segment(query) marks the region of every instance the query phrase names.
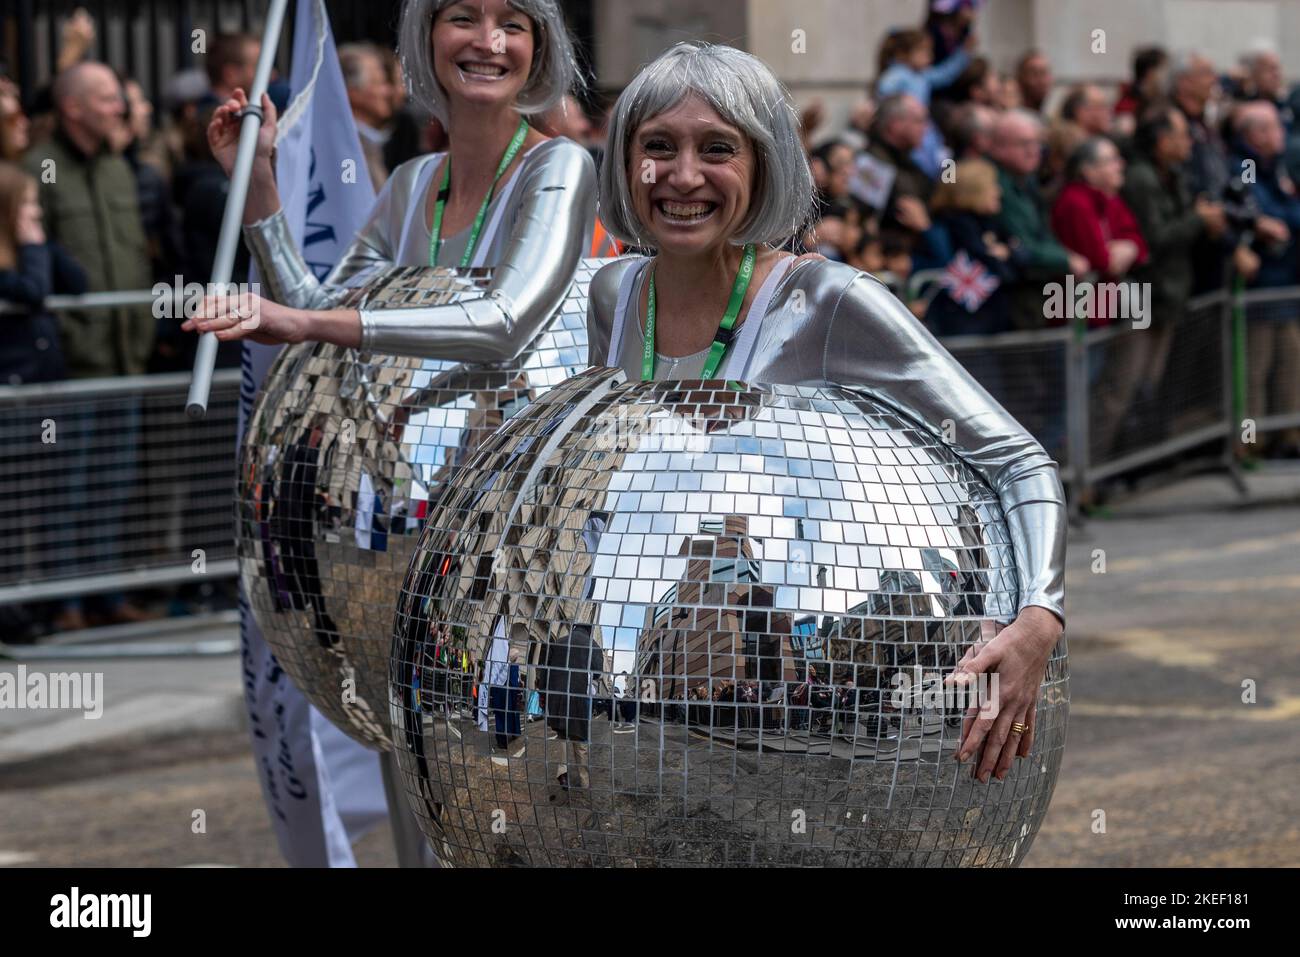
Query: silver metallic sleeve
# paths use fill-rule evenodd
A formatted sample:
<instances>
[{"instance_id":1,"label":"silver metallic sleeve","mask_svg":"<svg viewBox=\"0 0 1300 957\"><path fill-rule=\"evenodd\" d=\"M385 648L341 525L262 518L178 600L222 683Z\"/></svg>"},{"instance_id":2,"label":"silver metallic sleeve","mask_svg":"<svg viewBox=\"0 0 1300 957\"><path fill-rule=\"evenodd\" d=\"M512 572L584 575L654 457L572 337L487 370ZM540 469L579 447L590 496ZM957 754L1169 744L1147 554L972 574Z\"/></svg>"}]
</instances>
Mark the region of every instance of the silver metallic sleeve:
<instances>
[{"instance_id":1,"label":"silver metallic sleeve","mask_svg":"<svg viewBox=\"0 0 1300 957\"><path fill-rule=\"evenodd\" d=\"M420 164L413 161L397 168L377 197L367 221L323 283L313 273L293 237L282 209L263 219L243 227L245 242L258 267L260 280L265 286L268 298L289 307L303 309L325 309L334 304L333 287L345 287L363 271L393 265L395 256L390 239L394 229L395 200L399 203L408 195Z\"/></svg>"},{"instance_id":2,"label":"silver metallic sleeve","mask_svg":"<svg viewBox=\"0 0 1300 957\"><path fill-rule=\"evenodd\" d=\"M427 308L361 310L362 349L382 353L474 362L500 362L512 359L522 351L565 297L596 213L596 180L594 163L586 151L571 141L558 139L543 145L545 156L526 169L527 178L518 184L510 201L518 207L507 211L504 224L512 224L510 235L483 297Z\"/></svg>"},{"instance_id":3,"label":"silver metallic sleeve","mask_svg":"<svg viewBox=\"0 0 1300 957\"><path fill-rule=\"evenodd\" d=\"M840 291L827 332L822 360L825 380L846 385L861 383L938 432L950 421L953 451L978 471L998 494L1009 527L1020 580L1020 609L1031 604L1049 609L1064 622L1064 565L1067 525L1065 498L1057 466L1039 443L970 375L887 289L872 277L860 273Z\"/></svg>"}]
</instances>

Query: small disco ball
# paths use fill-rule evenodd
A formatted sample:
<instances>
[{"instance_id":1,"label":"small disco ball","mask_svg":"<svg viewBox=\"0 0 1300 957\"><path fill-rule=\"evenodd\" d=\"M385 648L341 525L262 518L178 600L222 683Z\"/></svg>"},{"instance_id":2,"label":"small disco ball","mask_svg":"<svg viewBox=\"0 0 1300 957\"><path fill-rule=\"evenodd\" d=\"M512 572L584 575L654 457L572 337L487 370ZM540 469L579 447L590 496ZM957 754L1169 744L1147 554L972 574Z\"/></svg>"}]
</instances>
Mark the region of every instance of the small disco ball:
<instances>
[{"instance_id":1,"label":"small disco ball","mask_svg":"<svg viewBox=\"0 0 1300 957\"><path fill-rule=\"evenodd\" d=\"M986 705L995 685L969 700L944 692L942 681L970 645L1016 615L1017 579L1007 527L993 490L929 432L865 393L841 388L755 387L717 381L628 383L620 370L592 370L550 390L478 447L427 521L398 600L389 688L393 735L405 789L423 830L445 863L460 865L581 865L1014 866L1024 859L1049 803L1063 752L1069 702L1065 640L1055 648L1042 683L1032 755L1015 763L1005 780L981 784L954 760L966 707Z\"/></svg>"},{"instance_id":2,"label":"small disco ball","mask_svg":"<svg viewBox=\"0 0 1300 957\"><path fill-rule=\"evenodd\" d=\"M237 490L237 552L242 583L259 626L288 675L326 717L365 746L391 750L384 707L396 597L426 515L445 491L444 480L499 425L551 387L587 366L587 287L594 272L609 260L582 260L567 298L528 348L509 364L479 365L360 352L330 344L308 343L285 348L268 372L241 443ZM392 267L348 295L341 305L396 308L431 306L482 296L493 271Z\"/></svg>"}]
</instances>

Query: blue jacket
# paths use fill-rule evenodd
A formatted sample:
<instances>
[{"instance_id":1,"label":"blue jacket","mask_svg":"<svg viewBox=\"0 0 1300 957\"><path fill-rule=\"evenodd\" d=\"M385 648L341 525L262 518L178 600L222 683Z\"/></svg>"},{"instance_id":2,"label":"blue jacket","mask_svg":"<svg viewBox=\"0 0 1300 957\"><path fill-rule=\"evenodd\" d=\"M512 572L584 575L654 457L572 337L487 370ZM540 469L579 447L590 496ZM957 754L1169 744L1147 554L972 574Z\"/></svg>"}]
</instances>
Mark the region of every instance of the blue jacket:
<instances>
[{"instance_id":1,"label":"blue jacket","mask_svg":"<svg viewBox=\"0 0 1300 957\"><path fill-rule=\"evenodd\" d=\"M928 107L933 89L941 89L950 85L958 78L969 64L971 55L964 49L959 49L943 61L921 72L902 62L894 62L881 75L877 84L877 96L882 97L898 94L910 94ZM949 156L940 133L932 120L928 122L923 143L912 153L913 160L933 179L940 175L943 160Z\"/></svg>"},{"instance_id":2,"label":"blue jacket","mask_svg":"<svg viewBox=\"0 0 1300 957\"><path fill-rule=\"evenodd\" d=\"M57 243L48 242L42 245L23 244L18 247L16 268L0 270L0 301L24 307L24 312L0 314L0 386L60 380L66 373L57 320L43 306L44 298L54 294L83 294L88 286L85 270Z\"/></svg>"},{"instance_id":3,"label":"blue jacket","mask_svg":"<svg viewBox=\"0 0 1300 957\"><path fill-rule=\"evenodd\" d=\"M1242 162L1252 160L1255 165L1255 182L1248 185L1249 193L1257 203L1260 213L1283 221L1290 230L1290 238L1286 244L1264 243L1257 238L1253 247L1261 259L1260 271L1250 285L1253 289L1295 285L1300 282L1300 243L1300 192L1287 175L1280 157L1267 162L1249 150L1240 147L1231 167L1235 174L1243 169Z\"/></svg>"}]
</instances>

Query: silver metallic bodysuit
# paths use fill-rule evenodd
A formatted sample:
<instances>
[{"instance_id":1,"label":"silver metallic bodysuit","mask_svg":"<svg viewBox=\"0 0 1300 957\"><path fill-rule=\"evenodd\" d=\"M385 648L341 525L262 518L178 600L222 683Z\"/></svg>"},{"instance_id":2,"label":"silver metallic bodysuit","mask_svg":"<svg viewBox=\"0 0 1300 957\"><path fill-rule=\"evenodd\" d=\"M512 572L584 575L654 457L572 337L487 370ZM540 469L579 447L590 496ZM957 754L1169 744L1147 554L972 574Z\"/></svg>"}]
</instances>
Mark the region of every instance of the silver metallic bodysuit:
<instances>
[{"instance_id":1,"label":"silver metallic bodysuit","mask_svg":"<svg viewBox=\"0 0 1300 957\"><path fill-rule=\"evenodd\" d=\"M846 265L827 261L778 262L749 308L759 310L740 325L717 378L783 385L842 385L861 389L899 409L936 434L943 432L940 423L951 420L954 452L973 466L998 494L1011 534L1020 582L1020 606L1044 606L1064 621L1064 565L1067 513L1057 465L1015 419L1003 409L876 278ZM590 356L593 363L620 366L634 382L641 377L643 340L640 294L650 259L630 256L602 268L591 281L588 318ZM656 362L656 379L698 378L707 353ZM609 357L611 338L620 339L616 357ZM750 345L739 348L749 326Z\"/></svg>"},{"instance_id":2,"label":"silver metallic bodysuit","mask_svg":"<svg viewBox=\"0 0 1300 957\"><path fill-rule=\"evenodd\" d=\"M490 204L472 265L496 267L483 297L435 307L361 311L362 350L466 362L504 362L514 357L533 339L567 294L578 262L590 245L596 205L595 167L587 151L568 139L556 138L542 142L527 151L511 176L500 183ZM324 282L318 281L296 246L282 210L243 229L271 300L294 308L328 309L347 287L358 285L377 270L394 265L427 266L430 232L426 218L427 197L442 154L428 154L398 166L381 191L368 220ZM468 241L470 228L444 238L438 265L457 265Z\"/></svg>"}]
</instances>

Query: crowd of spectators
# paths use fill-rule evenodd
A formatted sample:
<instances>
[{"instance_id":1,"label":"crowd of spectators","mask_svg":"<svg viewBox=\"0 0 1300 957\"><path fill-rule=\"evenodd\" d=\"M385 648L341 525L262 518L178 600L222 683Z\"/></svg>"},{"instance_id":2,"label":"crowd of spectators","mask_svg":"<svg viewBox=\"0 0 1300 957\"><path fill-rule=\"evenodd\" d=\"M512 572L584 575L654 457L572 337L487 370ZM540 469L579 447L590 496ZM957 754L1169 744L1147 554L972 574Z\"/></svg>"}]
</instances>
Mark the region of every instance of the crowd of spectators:
<instances>
[{"instance_id":1,"label":"crowd of spectators","mask_svg":"<svg viewBox=\"0 0 1300 957\"><path fill-rule=\"evenodd\" d=\"M0 384L12 384L186 370L191 367L197 338L179 331L183 317L157 317L151 304L92 311L62 310L56 318L42 308L43 299L53 294L151 289L156 286L208 282L230 184L207 144L207 127L214 110L238 89L251 87L261 40L243 33L208 37L202 67L178 72L165 84L159 116L138 82L87 56L95 41L96 22L81 9L64 23L55 77L49 85L27 92L0 75L0 297L11 306L0 325ZM339 48L340 58L369 173L377 189L395 165L435 146L436 130L421 124L407 108L396 56L378 47L350 43ZM238 343L219 347L218 365L238 366ZM277 79L269 92L280 109L287 105L288 87ZM241 244L233 267L236 279L248 274L248 256Z\"/></svg>"},{"instance_id":2,"label":"crowd of spectators","mask_svg":"<svg viewBox=\"0 0 1300 957\"><path fill-rule=\"evenodd\" d=\"M1143 46L1133 54L1131 78L1115 91L1089 81L1058 90L1049 60L1038 50L1025 51L1005 75L977 52L978 0L932 0L925 24L889 31L876 56L877 70L842 130L827 133L822 103L804 109L804 137L819 193L818 220L803 238L803 246L878 275L894 289L938 336L960 336L1043 329L1068 321L1049 306L1048 283L1149 283L1144 315L1112 315L1113 299L1097 296L1083 318L1092 329L1132 319L1147 327L1097 363L1098 417L1091 446L1105 454L1134 410L1155 407L1171 362L1204 363L1218 359L1218 342L1176 343L1191 297L1240 281L1247 289L1300 285L1300 197L1294 184L1300 180L1300 85L1287 92L1277 52L1262 46L1241 56L1236 67L1220 75L1206 56ZM1300 300L1253 306L1247 310L1247 415L1300 412ZM989 356L963 353L962 358L996 395L1012 371ZM1300 456L1300 430L1277 430L1265 455ZM1016 388L1035 395L1034 369L1020 366Z\"/></svg>"},{"instance_id":3,"label":"crowd of spectators","mask_svg":"<svg viewBox=\"0 0 1300 957\"><path fill-rule=\"evenodd\" d=\"M925 23L889 31L875 56L875 71L841 129L829 129L824 105L813 101L803 110L803 136L818 192L817 215L794 245L880 276L939 337L978 336L1039 330L1069 321L1047 306L1046 285L1089 280L1140 283L1149 289L1145 326L1090 370L1095 391L1091 446L1105 454L1134 423L1135 410L1157 408L1171 366L1192 377L1222 360L1220 340L1180 335L1192 296L1236 283L1251 289L1300 286L1300 122L1300 85L1288 91L1277 52L1260 46L1222 75L1206 56L1143 46L1133 54L1131 77L1115 91L1092 82L1061 88L1044 53L1028 49L1003 73L978 51L979 0L931 0ZM172 75L154 104L136 81L91 58L97 25L80 9L64 24L52 83L24 91L0 73L0 385L187 370L192 366L196 337L180 332L181 316L158 318L152 305L51 313L44 303L51 296L208 282L230 184L208 146L207 128L215 108L252 83L261 42L247 33L210 36L201 66ZM337 52L367 171L377 190L398 163L445 146L445 132L407 103L400 65L390 49L367 43L344 43ZM1245 383L1248 416L1300 411L1300 299L1284 297L1247 308ZM1052 406L1053 370L1002 361L992 349L966 348L959 357L998 398L1018 389L1023 410ZM583 106L569 96L551 114L532 118L539 129L583 143L600 162L608 99ZM1269 431L1264 455L1300 456L1300 429ZM1027 424L1054 453L1063 447L1063 414ZM1095 329L1136 317L1112 314L1114 300L1098 296L1083 319ZM239 345L220 346L218 365L238 365ZM276 78L269 92L280 110L288 100L287 84ZM129 446L140 423L116 424L118 442ZM598 226L593 255L617 251ZM233 276L247 276L248 256L240 245ZM119 601L108 618L129 621L133 612ZM134 459L118 464L122 475L134 474Z\"/></svg>"}]
</instances>

